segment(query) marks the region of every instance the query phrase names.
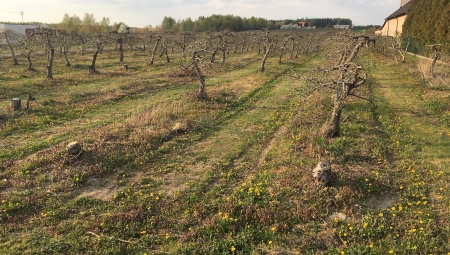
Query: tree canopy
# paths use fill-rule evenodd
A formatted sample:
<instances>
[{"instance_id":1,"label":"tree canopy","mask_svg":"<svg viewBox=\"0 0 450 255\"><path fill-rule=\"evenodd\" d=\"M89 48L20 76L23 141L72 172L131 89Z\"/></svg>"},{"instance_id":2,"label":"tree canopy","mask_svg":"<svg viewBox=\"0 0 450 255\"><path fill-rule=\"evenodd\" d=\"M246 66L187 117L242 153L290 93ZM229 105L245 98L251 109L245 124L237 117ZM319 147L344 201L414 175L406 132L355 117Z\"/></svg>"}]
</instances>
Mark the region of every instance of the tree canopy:
<instances>
[{"instance_id":1,"label":"tree canopy","mask_svg":"<svg viewBox=\"0 0 450 255\"><path fill-rule=\"evenodd\" d=\"M74 14L75 15L70 16L66 13L63 17L62 21L58 24L58 28L65 31L70 34L77 33L82 33L89 34L102 32L119 31L119 28L121 32L129 31L130 29L125 23L121 22L110 25L110 19L107 17L103 17L98 23L93 13L85 13L83 19Z\"/></svg>"}]
</instances>

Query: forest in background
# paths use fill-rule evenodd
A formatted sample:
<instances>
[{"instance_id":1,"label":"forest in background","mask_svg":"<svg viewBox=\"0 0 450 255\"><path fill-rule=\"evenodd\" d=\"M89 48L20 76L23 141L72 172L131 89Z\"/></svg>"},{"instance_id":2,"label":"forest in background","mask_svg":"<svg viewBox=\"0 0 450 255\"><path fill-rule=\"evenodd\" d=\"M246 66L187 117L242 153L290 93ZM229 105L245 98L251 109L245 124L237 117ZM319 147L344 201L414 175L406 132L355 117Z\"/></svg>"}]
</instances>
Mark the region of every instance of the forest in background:
<instances>
[{"instance_id":1,"label":"forest in background","mask_svg":"<svg viewBox=\"0 0 450 255\"><path fill-rule=\"evenodd\" d=\"M265 28L278 29L283 25L296 24L303 22L305 27L330 28L337 24L344 25L352 25L352 20L347 18L307 18L276 20L270 20L260 17L253 16L249 18L232 15L222 15L214 14L208 17L201 16L194 20L190 18L180 20L176 20L169 16L165 16L161 23L155 26L149 25L142 28L130 27L124 22L117 22L111 23L109 17L103 17L98 22L93 13L87 13L81 18L75 14L70 16L66 13L60 23L54 24L47 24L51 27L67 31L70 34L74 34L83 33L87 34L116 31L121 32L143 32L151 30L170 30L180 32L215 32L224 30L228 30L236 32L254 30L260 30ZM27 22L28 25L38 25L43 23L37 22ZM23 24L21 23L12 23L8 22L8 24Z\"/></svg>"}]
</instances>

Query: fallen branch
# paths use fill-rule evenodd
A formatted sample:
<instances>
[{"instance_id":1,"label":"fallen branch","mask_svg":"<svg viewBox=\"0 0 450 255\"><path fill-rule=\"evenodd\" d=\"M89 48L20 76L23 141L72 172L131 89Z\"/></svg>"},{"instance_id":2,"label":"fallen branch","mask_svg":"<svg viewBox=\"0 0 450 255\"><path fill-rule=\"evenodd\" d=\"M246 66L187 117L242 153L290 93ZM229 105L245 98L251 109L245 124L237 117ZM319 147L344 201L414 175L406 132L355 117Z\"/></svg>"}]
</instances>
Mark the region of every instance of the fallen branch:
<instances>
[{"instance_id":1,"label":"fallen branch","mask_svg":"<svg viewBox=\"0 0 450 255\"><path fill-rule=\"evenodd\" d=\"M86 233L94 236L98 238L106 238L110 240L116 240L120 242L129 244L134 245L138 245L138 246L143 248L148 249L153 253L162 253L169 254L169 252L167 252L160 250L156 250L146 246L140 245L139 246L138 242L140 239L135 240L137 241L131 241L118 238L108 236L104 235L100 235L90 231L86 232Z\"/></svg>"},{"instance_id":2,"label":"fallen branch","mask_svg":"<svg viewBox=\"0 0 450 255\"><path fill-rule=\"evenodd\" d=\"M368 102L373 103L373 100L367 98L354 94L351 93L349 94L348 95L356 97L363 100L370 101Z\"/></svg>"},{"instance_id":3,"label":"fallen branch","mask_svg":"<svg viewBox=\"0 0 450 255\"><path fill-rule=\"evenodd\" d=\"M295 71L293 71L291 67L290 70L291 71L293 72L295 77L298 79L302 78L299 76L298 75Z\"/></svg>"}]
</instances>

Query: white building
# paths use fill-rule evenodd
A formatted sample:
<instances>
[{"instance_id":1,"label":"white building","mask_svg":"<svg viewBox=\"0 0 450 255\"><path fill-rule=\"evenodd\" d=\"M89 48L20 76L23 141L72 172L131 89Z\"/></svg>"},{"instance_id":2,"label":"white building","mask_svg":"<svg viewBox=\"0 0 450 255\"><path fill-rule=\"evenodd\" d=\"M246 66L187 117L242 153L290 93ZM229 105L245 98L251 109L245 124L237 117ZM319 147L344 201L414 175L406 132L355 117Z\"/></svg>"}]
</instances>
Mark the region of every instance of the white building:
<instances>
[{"instance_id":1,"label":"white building","mask_svg":"<svg viewBox=\"0 0 450 255\"><path fill-rule=\"evenodd\" d=\"M350 27L350 25L334 25L334 28L337 29L349 29Z\"/></svg>"},{"instance_id":2,"label":"white building","mask_svg":"<svg viewBox=\"0 0 450 255\"><path fill-rule=\"evenodd\" d=\"M8 29L19 33L23 35L26 35L27 31L32 30L40 26L47 27L49 26L45 25L30 25L12 24L0 24L0 32L3 31L8 30Z\"/></svg>"},{"instance_id":3,"label":"white building","mask_svg":"<svg viewBox=\"0 0 450 255\"><path fill-rule=\"evenodd\" d=\"M294 24L291 24L287 25L282 25L280 28L280 29L285 30L304 29L316 29L316 26L308 27L298 26L300 25Z\"/></svg>"}]
</instances>

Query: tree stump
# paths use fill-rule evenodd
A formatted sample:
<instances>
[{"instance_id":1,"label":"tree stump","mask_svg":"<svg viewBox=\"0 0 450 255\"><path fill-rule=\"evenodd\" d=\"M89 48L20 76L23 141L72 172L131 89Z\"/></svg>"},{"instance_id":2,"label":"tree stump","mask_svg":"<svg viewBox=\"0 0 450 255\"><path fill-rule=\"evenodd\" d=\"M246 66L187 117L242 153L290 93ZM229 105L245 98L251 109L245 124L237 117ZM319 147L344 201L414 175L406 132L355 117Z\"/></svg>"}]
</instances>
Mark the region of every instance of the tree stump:
<instances>
[{"instance_id":1,"label":"tree stump","mask_svg":"<svg viewBox=\"0 0 450 255\"><path fill-rule=\"evenodd\" d=\"M176 123L174 127L172 129L172 133L176 133L174 134L181 133L185 133L188 129L189 128L187 124L185 123Z\"/></svg>"},{"instance_id":2,"label":"tree stump","mask_svg":"<svg viewBox=\"0 0 450 255\"><path fill-rule=\"evenodd\" d=\"M19 98L13 98L12 101L12 107L14 111L18 111L21 110L21 99Z\"/></svg>"},{"instance_id":3,"label":"tree stump","mask_svg":"<svg viewBox=\"0 0 450 255\"><path fill-rule=\"evenodd\" d=\"M81 153L82 148L80 144L79 143L75 141L76 142L72 142L68 144L66 148L68 153L75 156L79 154L80 153Z\"/></svg>"},{"instance_id":4,"label":"tree stump","mask_svg":"<svg viewBox=\"0 0 450 255\"><path fill-rule=\"evenodd\" d=\"M317 181L321 183L326 187L331 186L334 180L334 178L333 174L331 170L331 165L329 161L328 160L324 160L324 161L319 162L315 168L313 170L313 176L316 180Z\"/></svg>"}]
</instances>

